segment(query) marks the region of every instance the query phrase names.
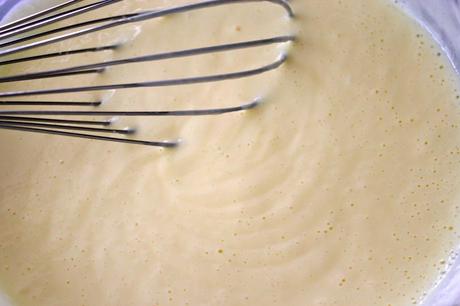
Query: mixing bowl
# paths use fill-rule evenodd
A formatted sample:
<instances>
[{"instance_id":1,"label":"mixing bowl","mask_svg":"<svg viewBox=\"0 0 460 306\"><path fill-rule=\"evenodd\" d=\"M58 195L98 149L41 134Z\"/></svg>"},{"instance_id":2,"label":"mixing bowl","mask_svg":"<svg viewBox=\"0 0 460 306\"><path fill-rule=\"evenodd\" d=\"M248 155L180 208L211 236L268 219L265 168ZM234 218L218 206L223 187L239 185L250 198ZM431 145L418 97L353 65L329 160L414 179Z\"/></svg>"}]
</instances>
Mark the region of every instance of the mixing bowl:
<instances>
[{"instance_id":1,"label":"mixing bowl","mask_svg":"<svg viewBox=\"0 0 460 306\"><path fill-rule=\"evenodd\" d=\"M396 1L406 13L416 20L429 31L447 55L458 73L460 73L460 1L456 0L400 0ZM440 279L438 283L428 295L422 304L425 306L455 306L460 305L460 256L453 252L447 271ZM22 10L21 5L28 5L27 0L0 0L0 20L10 19L12 14L16 15L20 15ZM5 296L0 293L0 306L7 306L11 305Z\"/></svg>"}]
</instances>

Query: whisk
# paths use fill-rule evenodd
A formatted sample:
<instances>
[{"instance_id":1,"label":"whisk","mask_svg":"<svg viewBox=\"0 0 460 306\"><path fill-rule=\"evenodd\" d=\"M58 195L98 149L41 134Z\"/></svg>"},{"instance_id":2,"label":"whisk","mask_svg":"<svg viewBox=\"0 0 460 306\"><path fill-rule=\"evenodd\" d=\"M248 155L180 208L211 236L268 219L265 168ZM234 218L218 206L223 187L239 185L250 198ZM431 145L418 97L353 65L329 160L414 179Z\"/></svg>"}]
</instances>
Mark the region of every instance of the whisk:
<instances>
[{"instance_id":1,"label":"whisk","mask_svg":"<svg viewBox=\"0 0 460 306\"><path fill-rule=\"evenodd\" d=\"M224 5L253 2L266 2L280 6L287 14L290 19L295 15L290 5L286 0L210 0L163 9L123 14L67 25L36 33L40 28L117 3L124 0L105 0L84 4L85 0L70 0L0 26L0 57L15 55L23 51L54 44L69 39L112 28L153 19L165 16ZM257 98L248 103L231 107L221 108L185 110L125 111L103 111L91 110L83 111L71 109L61 110L8 110L0 109L0 129L4 129L107 141L170 148L175 147L179 144L179 140L152 141L128 137L136 132L134 128L118 129L110 127L112 120L93 120L99 116L103 117L146 116L209 116L249 110L256 107L261 100ZM282 53L278 58L264 66L236 72L171 79L102 85L31 90L8 92L0 92L0 106L24 105L35 106L98 107L103 101L85 102L67 101L47 101L39 100L29 101L8 99L28 96L55 95L73 93L128 89L134 88L176 86L222 81L249 77L277 69L286 61L286 54ZM266 45L288 43L296 39L292 34L268 38L153 54L88 64L58 69L0 77L0 83L15 82L38 79L99 73L112 66L155 61L250 48ZM116 51L120 44L106 45L19 57L12 59L0 61L0 66L79 54L107 51ZM103 136L103 133L117 134L122 136ZM81 116L91 116L89 120L81 120ZM79 120L71 119L77 116Z\"/></svg>"}]
</instances>

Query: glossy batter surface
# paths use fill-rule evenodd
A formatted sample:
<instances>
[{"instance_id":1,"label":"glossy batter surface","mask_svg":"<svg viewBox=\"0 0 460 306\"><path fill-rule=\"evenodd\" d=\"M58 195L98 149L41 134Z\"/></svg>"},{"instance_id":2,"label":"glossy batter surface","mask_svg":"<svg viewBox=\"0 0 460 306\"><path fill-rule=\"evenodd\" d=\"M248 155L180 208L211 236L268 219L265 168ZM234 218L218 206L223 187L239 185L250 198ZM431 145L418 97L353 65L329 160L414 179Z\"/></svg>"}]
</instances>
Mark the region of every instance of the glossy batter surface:
<instances>
[{"instance_id":1,"label":"glossy batter surface","mask_svg":"<svg viewBox=\"0 0 460 306\"><path fill-rule=\"evenodd\" d=\"M160 89L142 89L41 98L84 100L107 97L102 109L155 110L205 108L244 104L262 95L264 104L248 112L215 117L195 118L135 118L119 120L118 126L132 125L140 127L138 138L158 140L183 138L183 145L175 150L168 150L5 131L0 132L0 285L17 305L133 305L137 306L158 305L407 305L419 301L438 279L451 252L459 242L458 223L460 187L460 118L458 81L446 60L428 36L389 1L379 0L292 0L297 19L289 22L282 9L271 4L237 4L138 24L59 44L61 50L123 40L129 41L117 52L56 60L1 69L5 75L110 58L114 58L294 33L299 38L294 44L113 68L103 75L54 79L1 85L1 91L168 78L234 71L260 66L272 62L282 52L288 52L289 60L281 69L251 79ZM101 11L100 15L179 4L185 1L129 0Z\"/></svg>"}]
</instances>

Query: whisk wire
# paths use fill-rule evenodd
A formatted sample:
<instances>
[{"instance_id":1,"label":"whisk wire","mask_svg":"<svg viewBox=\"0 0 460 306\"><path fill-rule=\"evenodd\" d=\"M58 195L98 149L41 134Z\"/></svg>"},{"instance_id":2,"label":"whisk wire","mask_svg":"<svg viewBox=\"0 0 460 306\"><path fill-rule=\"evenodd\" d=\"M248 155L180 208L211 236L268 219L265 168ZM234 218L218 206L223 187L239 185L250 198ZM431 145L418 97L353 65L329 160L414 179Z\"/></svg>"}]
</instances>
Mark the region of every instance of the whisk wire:
<instances>
[{"instance_id":1,"label":"whisk wire","mask_svg":"<svg viewBox=\"0 0 460 306\"><path fill-rule=\"evenodd\" d=\"M248 41L236 43L219 45L208 47L197 48L178 51L155 54L129 58L120 60L108 61L93 64L81 65L68 68L51 70L41 72L24 74L0 78L0 83L5 82L12 82L51 77L57 77L79 73L95 73L102 72L104 68L120 65L152 61L156 61L176 58L200 55L255 47L272 44L289 42L295 39L293 36L279 36L272 38Z\"/></svg>"},{"instance_id":2,"label":"whisk wire","mask_svg":"<svg viewBox=\"0 0 460 306\"><path fill-rule=\"evenodd\" d=\"M46 129L30 127L23 126L17 125L4 125L0 124L0 129L13 130L21 131L26 132L39 133L51 135L55 135L80 138L96 140L114 142L129 144L134 144L139 145L159 147L168 148L173 148L179 145L180 141L150 141L134 139L126 138L121 138L102 136L98 135L88 134L69 132L52 129Z\"/></svg>"},{"instance_id":3,"label":"whisk wire","mask_svg":"<svg viewBox=\"0 0 460 306\"><path fill-rule=\"evenodd\" d=\"M97 128L81 126L64 125L54 124L36 123L24 121L0 120L0 125L20 126L24 126L48 128L56 129L69 130L87 131L91 132L100 133L108 133L128 135L134 134L135 130L130 128L126 129L119 129Z\"/></svg>"},{"instance_id":4,"label":"whisk wire","mask_svg":"<svg viewBox=\"0 0 460 306\"><path fill-rule=\"evenodd\" d=\"M0 56L4 56L31 49L43 46L77 37L123 25L133 23L149 20L174 14L184 13L190 11L224 5L251 2L267 2L279 5L285 9L291 18L295 15L288 3L284 0L208 0L206 1L180 6L156 11L152 11L119 20L112 21L102 25L96 26L51 38L35 42L29 44L0 51ZM119 0L105 0L108 1L121 1Z\"/></svg>"},{"instance_id":5,"label":"whisk wire","mask_svg":"<svg viewBox=\"0 0 460 306\"><path fill-rule=\"evenodd\" d=\"M67 56L86 53L90 53L106 51L110 50L112 51L118 48L120 46L117 44L113 44L111 45L88 48L77 49L65 51L55 52L42 54L34 56L12 59L13 60L0 61L0 66L9 65L18 63L25 62L40 60L48 58Z\"/></svg>"},{"instance_id":6,"label":"whisk wire","mask_svg":"<svg viewBox=\"0 0 460 306\"><path fill-rule=\"evenodd\" d=\"M86 13L95 10L99 9L108 5L114 4L123 0L101 0L101 1L89 4L82 7L77 8L51 16L44 17L43 19L37 20L33 20L26 23L22 23L14 27L8 28L0 32L0 39L6 39L24 33L46 26L54 23Z\"/></svg>"},{"instance_id":7,"label":"whisk wire","mask_svg":"<svg viewBox=\"0 0 460 306\"><path fill-rule=\"evenodd\" d=\"M0 116L23 115L33 115L35 116L48 115L83 116L134 116L138 117L143 116L148 116L150 117L155 116L159 117L160 116L201 116L218 115L247 110L254 108L260 104L261 100L258 98L250 103L231 107L220 108L216 108L193 110L158 111L78 111L56 110L4 110L0 111Z\"/></svg>"},{"instance_id":8,"label":"whisk wire","mask_svg":"<svg viewBox=\"0 0 460 306\"><path fill-rule=\"evenodd\" d=\"M47 105L48 106L100 106L102 103L102 101L88 102L66 101L16 101L11 101L3 100L5 101L0 101L0 106L24 105L33 106L39 106L37 105L43 106Z\"/></svg>"},{"instance_id":9,"label":"whisk wire","mask_svg":"<svg viewBox=\"0 0 460 306\"><path fill-rule=\"evenodd\" d=\"M16 20L5 24L0 26L0 31L2 32L6 30L7 29L15 27L15 26L23 24L29 21L51 13L59 10L65 7L73 5L83 1L85 0L70 0L65 2L64 2L37 12Z\"/></svg>"},{"instance_id":10,"label":"whisk wire","mask_svg":"<svg viewBox=\"0 0 460 306\"><path fill-rule=\"evenodd\" d=\"M287 59L286 55L282 54L279 59L272 63L258 68L247 70L230 73L217 74L213 75L194 77L163 80L129 83L88 86L64 88L22 91L6 92L0 92L0 98L6 98L43 95L75 93L82 92L88 92L135 88L161 87L207 83L243 78L260 74L279 68Z\"/></svg>"},{"instance_id":11,"label":"whisk wire","mask_svg":"<svg viewBox=\"0 0 460 306\"><path fill-rule=\"evenodd\" d=\"M73 29L82 28L90 25L112 21L120 20L131 17L137 16L146 12L141 13L136 13L126 14L95 19L90 20L78 23L67 25L57 28L48 30L43 32L35 33L31 35L23 36L14 39L8 40L10 41L0 43L0 48L1 48L25 42L30 40L34 40L41 37L47 36L58 33L68 31Z\"/></svg>"},{"instance_id":12,"label":"whisk wire","mask_svg":"<svg viewBox=\"0 0 460 306\"><path fill-rule=\"evenodd\" d=\"M0 120L19 121L41 122L52 123L61 123L75 125L82 125L105 126L109 126L112 124L112 120L104 120L100 121L88 120L61 119L51 118L36 117L14 116L9 115L5 116L6 115L0 115Z\"/></svg>"},{"instance_id":13,"label":"whisk wire","mask_svg":"<svg viewBox=\"0 0 460 306\"><path fill-rule=\"evenodd\" d=\"M83 0L70 0L61 4L23 18L0 27L0 49L17 44L26 43L18 46L0 50L0 57L9 55L115 27L123 25L196 10L230 4L257 2L267 2L281 6L291 19L294 14L287 0L209 0L163 9L105 17L68 25L26 36L17 36L72 17L93 11L123 0L103 0L54 14L68 6L80 3ZM178 146L179 141L151 141L129 138L110 137L98 134L109 133L128 136L134 134L135 130L131 128L122 129L108 128L112 123L113 119L103 120L70 119L71 116L78 117L88 116L95 117L128 117L203 116L220 115L249 110L258 106L260 102L259 98L249 103L228 107L184 110L127 111L75 110L20 110L0 110L0 129L74 137L97 140L170 148ZM291 42L296 39L292 34L261 39L153 54L37 72L13 75L0 78L0 83L12 82L104 72L108 68L113 66L178 58ZM0 92L0 98L6 98L102 91L122 89L187 85L222 81L249 77L275 70L285 63L288 56L283 53L274 62L258 67L240 71L198 76L150 81L48 89L43 89ZM92 52L115 51L120 44L68 50L3 60L0 65L8 65L45 59L54 57L67 56ZM55 101L43 100L33 101L23 100L7 100L0 100L0 106L23 106L98 107L103 101L88 102L84 101ZM72 32L28 43L26 41L70 30L84 28ZM89 133L78 133L82 131Z\"/></svg>"}]
</instances>

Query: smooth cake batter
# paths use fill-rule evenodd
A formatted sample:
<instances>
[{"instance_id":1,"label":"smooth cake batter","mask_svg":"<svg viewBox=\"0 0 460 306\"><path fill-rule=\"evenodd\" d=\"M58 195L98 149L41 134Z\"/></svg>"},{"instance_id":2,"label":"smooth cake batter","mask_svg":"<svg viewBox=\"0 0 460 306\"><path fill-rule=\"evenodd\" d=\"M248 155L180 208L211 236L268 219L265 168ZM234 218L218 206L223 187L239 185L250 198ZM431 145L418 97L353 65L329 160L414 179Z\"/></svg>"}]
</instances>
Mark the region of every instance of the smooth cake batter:
<instances>
[{"instance_id":1,"label":"smooth cake batter","mask_svg":"<svg viewBox=\"0 0 460 306\"><path fill-rule=\"evenodd\" d=\"M239 105L263 96L262 106L250 111L214 117L187 118L122 118L116 125L140 127L137 138L154 140L183 139L181 147L171 150L6 131L0 131L0 286L16 305L52 306L253 305L407 305L419 302L444 271L449 256L459 242L460 154L460 117L458 79L433 41L389 0L291 0L297 18L289 22L282 8L268 3L235 4L136 24L65 42L40 51L99 45L115 41L125 41L124 47L114 52L55 59L1 68L3 75L116 58L289 34L298 36L296 43L151 63L114 67L102 75L71 77L0 85L0 91L62 87L191 76L259 67L274 61L281 52L289 53L288 62L276 71L248 79L187 86L46 97L40 98L84 100L106 97L103 110L146 110L193 109ZM185 3L178 0L127 0L76 20Z\"/></svg>"}]
</instances>

